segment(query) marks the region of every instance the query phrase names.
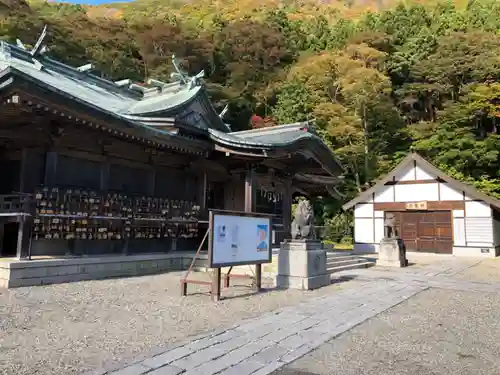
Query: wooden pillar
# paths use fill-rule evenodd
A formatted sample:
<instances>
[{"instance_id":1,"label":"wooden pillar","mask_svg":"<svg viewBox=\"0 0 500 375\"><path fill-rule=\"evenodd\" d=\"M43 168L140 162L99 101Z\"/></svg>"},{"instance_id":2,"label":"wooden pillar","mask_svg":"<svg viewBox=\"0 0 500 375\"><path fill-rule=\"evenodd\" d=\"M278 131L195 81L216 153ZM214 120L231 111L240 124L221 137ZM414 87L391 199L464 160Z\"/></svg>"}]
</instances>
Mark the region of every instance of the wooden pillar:
<instances>
[{"instance_id":1,"label":"wooden pillar","mask_svg":"<svg viewBox=\"0 0 500 375\"><path fill-rule=\"evenodd\" d=\"M291 239L291 232L292 210L292 195L293 197L292 188L292 181L288 179L285 182L285 186L283 194L282 206L283 218L283 225L284 235L283 239Z\"/></svg>"},{"instance_id":2,"label":"wooden pillar","mask_svg":"<svg viewBox=\"0 0 500 375\"><path fill-rule=\"evenodd\" d=\"M53 151L49 151L46 155L45 170L45 174L44 185L47 186L52 186L56 184L57 183L56 179L57 163L57 153Z\"/></svg>"},{"instance_id":3,"label":"wooden pillar","mask_svg":"<svg viewBox=\"0 0 500 375\"><path fill-rule=\"evenodd\" d=\"M109 186L110 165L110 164L107 160L101 165L100 184L100 190L104 192L108 190Z\"/></svg>"},{"instance_id":4,"label":"wooden pillar","mask_svg":"<svg viewBox=\"0 0 500 375\"><path fill-rule=\"evenodd\" d=\"M23 148L21 152L20 168L19 179L19 192L23 193L27 192L25 190L27 189L26 184L27 175L29 166L28 163L29 163L28 156L28 149L24 148Z\"/></svg>"},{"instance_id":5,"label":"wooden pillar","mask_svg":"<svg viewBox=\"0 0 500 375\"><path fill-rule=\"evenodd\" d=\"M157 170L153 169L149 171L148 190L148 195L153 196L155 196L155 190L156 182L155 184L156 178L156 171Z\"/></svg>"},{"instance_id":6,"label":"wooden pillar","mask_svg":"<svg viewBox=\"0 0 500 375\"><path fill-rule=\"evenodd\" d=\"M207 204L207 193L208 195L207 188L208 190L207 181L207 175L208 174L205 173L198 175L198 192L197 197L201 212L205 212Z\"/></svg>"},{"instance_id":7,"label":"wooden pillar","mask_svg":"<svg viewBox=\"0 0 500 375\"><path fill-rule=\"evenodd\" d=\"M248 169L246 173L245 178L245 199L244 208L245 212L255 212L256 198L256 182L255 173L252 169Z\"/></svg>"},{"instance_id":8,"label":"wooden pillar","mask_svg":"<svg viewBox=\"0 0 500 375\"><path fill-rule=\"evenodd\" d=\"M245 207L244 205L245 212L255 212L256 198L256 183L255 172L250 168L246 171L245 180ZM256 264L255 269L255 286L257 291L261 291L262 269L262 264Z\"/></svg>"},{"instance_id":9,"label":"wooden pillar","mask_svg":"<svg viewBox=\"0 0 500 375\"><path fill-rule=\"evenodd\" d=\"M17 259L25 259L30 258L31 237L31 232L33 225L33 220L31 216L23 216L18 217L19 226L17 244L16 255Z\"/></svg>"}]
</instances>

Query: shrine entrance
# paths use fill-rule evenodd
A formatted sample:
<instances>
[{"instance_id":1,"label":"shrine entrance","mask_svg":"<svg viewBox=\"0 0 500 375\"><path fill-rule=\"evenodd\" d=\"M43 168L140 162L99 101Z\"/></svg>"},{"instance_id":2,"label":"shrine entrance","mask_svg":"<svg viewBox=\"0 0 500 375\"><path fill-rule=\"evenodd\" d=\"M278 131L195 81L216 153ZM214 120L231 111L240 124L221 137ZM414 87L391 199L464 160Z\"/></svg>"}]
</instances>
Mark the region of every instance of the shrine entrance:
<instances>
[{"instance_id":1,"label":"shrine entrance","mask_svg":"<svg viewBox=\"0 0 500 375\"><path fill-rule=\"evenodd\" d=\"M0 257L15 257L17 250L17 245L19 229L19 222L7 222L2 224L2 229L3 235L2 242L0 248Z\"/></svg>"}]
</instances>

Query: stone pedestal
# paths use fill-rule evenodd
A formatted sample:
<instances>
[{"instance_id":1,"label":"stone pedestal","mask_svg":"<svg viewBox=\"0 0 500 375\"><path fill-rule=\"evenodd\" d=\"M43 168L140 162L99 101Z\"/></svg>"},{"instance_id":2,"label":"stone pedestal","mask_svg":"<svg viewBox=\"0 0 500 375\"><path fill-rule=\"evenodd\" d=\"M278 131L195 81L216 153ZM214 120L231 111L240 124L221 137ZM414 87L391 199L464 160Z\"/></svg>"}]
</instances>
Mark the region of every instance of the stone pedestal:
<instances>
[{"instance_id":1,"label":"stone pedestal","mask_svg":"<svg viewBox=\"0 0 500 375\"><path fill-rule=\"evenodd\" d=\"M310 240L289 240L281 244L280 251L278 255L278 272L276 282L278 288L288 288L304 290L309 290L319 288L330 284L330 276L327 272L326 265L326 253L320 241Z\"/></svg>"},{"instance_id":2,"label":"stone pedestal","mask_svg":"<svg viewBox=\"0 0 500 375\"><path fill-rule=\"evenodd\" d=\"M383 238L380 243L378 257L376 264L381 266L400 267L404 267L408 266L408 262L406 258L406 250L404 244L402 240L397 238Z\"/></svg>"}]
</instances>

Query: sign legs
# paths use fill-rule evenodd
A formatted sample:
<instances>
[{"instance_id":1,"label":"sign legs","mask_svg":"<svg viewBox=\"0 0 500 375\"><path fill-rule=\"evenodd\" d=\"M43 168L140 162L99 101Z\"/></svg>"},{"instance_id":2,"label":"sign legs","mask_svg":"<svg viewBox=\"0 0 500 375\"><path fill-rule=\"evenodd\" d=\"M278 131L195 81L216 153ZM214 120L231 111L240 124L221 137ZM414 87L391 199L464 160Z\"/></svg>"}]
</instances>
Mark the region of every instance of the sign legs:
<instances>
[{"instance_id":1,"label":"sign legs","mask_svg":"<svg viewBox=\"0 0 500 375\"><path fill-rule=\"evenodd\" d=\"M211 292L213 301L219 301L221 297L221 268L217 268L213 270L212 275L212 290Z\"/></svg>"}]
</instances>

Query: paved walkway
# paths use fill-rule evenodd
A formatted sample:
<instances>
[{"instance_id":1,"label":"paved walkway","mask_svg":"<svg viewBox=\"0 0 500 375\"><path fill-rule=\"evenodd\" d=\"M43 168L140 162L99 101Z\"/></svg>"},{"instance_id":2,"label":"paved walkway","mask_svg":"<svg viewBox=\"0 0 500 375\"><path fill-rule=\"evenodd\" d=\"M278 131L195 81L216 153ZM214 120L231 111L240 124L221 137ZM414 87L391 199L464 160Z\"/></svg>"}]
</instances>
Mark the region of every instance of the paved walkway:
<instances>
[{"instance_id":1,"label":"paved walkway","mask_svg":"<svg viewBox=\"0 0 500 375\"><path fill-rule=\"evenodd\" d=\"M429 288L437 288L483 292L500 292L500 284L463 281L454 279L452 276L470 267L471 263L443 262L428 267L400 269L388 269L380 268L346 271L335 275L339 280L353 278L363 281L362 285L328 296L318 298L296 306L284 308L253 319L246 320L231 328L218 332L209 333L192 341L114 371L98 371L91 374L128 375L175 375L179 374L190 375L266 375L294 361L343 333L382 312Z\"/></svg>"}]
</instances>

